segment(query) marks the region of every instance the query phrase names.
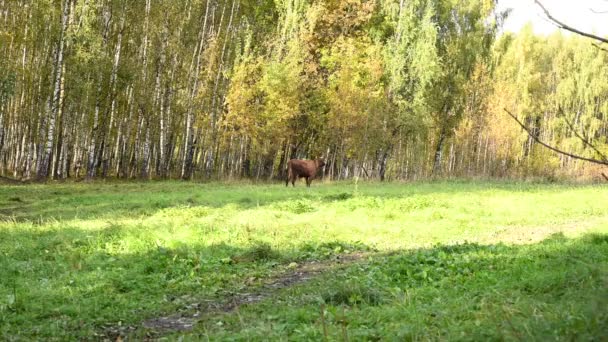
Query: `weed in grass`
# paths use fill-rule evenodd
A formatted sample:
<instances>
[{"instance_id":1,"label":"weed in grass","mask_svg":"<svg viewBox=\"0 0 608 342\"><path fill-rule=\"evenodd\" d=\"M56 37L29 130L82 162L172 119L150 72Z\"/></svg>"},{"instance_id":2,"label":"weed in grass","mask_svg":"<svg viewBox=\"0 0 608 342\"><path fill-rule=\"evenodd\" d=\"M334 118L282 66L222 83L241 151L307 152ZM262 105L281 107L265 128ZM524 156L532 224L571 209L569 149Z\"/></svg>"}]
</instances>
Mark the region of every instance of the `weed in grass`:
<instances>
[{"instance_id":1,"label":"weed in grass","mask_svg":"<svg viewBox=\"0 0 608 342\"><path fill-rule=\"evenodd\" d=\"M415 210L420 210L431 207L435 207L438 202L427 196L417 196L415 197L409 197L400 202L399 209L408 212Z\"/></svg>"},{"instance_id":2,"label":"weed in grass","mask_svg":"<svg viewBox=\"0 0 608 342\"><path fill-rule=\"evenodd\" d=\"M355 241L350 243L346 243L341 241L331 241L333 242L311 243L305 243L300 249L300 257L304 259L325 259L340 254L348 254L352 252L358 252L371 251L373 249L359 241Z\"/></svg>"},{"instance_id":3,"label":"weed in grass","mask_svg":"<svg viewBox=\"0 0 608 342\"><path fill-rule=\"evenodd\" d=\"M276 204L275 207L279 210L289 212L296 214L300 214L309 213L317 210L312 201L308 199L299 199L291 201L286 201Z\"/></svg>"},{"instance_id":4,"label":"weed in grass","mask_svg":"<svg viewBox=\"0 0 608 342\"><path fill-rule=\"evenodd\" d=\"M363 209L378 209L384 207L384 202L382 198L374 196L359 196L347 202L347 206L350 210Z\"/></svg>"}]
</instances>

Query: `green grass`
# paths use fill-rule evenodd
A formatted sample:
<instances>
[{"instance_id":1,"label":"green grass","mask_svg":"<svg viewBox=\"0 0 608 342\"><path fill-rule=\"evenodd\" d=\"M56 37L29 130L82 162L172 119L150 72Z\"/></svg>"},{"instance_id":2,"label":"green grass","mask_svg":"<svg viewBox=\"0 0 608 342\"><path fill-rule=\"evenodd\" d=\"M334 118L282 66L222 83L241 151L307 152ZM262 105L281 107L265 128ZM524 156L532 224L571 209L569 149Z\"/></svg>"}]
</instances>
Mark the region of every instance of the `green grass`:
<instances>
[{"instance_id":1,"label":"green grass","mask_svg":"<svg viewBox=\"0 0 608 342\"><path fill-rule=\"evenodd\" d=\"M433 340L605 340L608 336L608 312L607 268L608 240L606 235L569 240L559 235L536 245L518 246L465 244L454 246L441 246L404 252L394 256L376 258L368 263L317 280L312 283L286 290L273 300L241 307L238 312L209 317L200 323L192 337L219 339L252 340L321 340L325 338L329 340Z\"/></svg>"},{"instance_id":2,"label":"green grass","mask_svg":"<svg viewBox=\"0 0 608 342\"><path fill-rule=\"evenodd\" d=\"M161 331L156 334L183 335L186 339L289 340L349 339L354 340L486 340L607 339L608 327L608 187L500 182L354 183L313 184L312 189L243 183L225 184L204 184L177 182L57 184L0 187L0 340L58 339L97 339L116 329L137 337L152 333L140 324L148 319L180 313L190 315L200 303L221 303L239 293L248 292L300 265L355 252L365 252L365 260L325 272L311 281L275 290L259 302L243 305L231 312L203 312L192 332Z\"/></svg>"}]
</instances>

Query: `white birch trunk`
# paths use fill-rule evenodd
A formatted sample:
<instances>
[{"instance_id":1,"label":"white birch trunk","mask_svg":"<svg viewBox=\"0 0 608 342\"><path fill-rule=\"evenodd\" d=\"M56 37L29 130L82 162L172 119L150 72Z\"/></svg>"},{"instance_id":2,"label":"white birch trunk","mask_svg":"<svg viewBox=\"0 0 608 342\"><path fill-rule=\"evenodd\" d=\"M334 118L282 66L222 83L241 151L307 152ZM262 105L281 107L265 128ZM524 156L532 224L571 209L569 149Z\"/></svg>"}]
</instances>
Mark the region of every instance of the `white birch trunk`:
<instances>
[{"instance_id":1,"label":"white birch trunk","mask_svg":"<svg viewBox=\"0 0 608 342\"><path fill-rule=\"evenodd\" d=\"M48 126L46 132L46 141L44 145L44 149L37 173L37 178L42 179L46 179L48 176L54 141L55 129L55 121L61 106L60 101L63 75L62 75L64 59L64 55L65 35L67 28L70 5L70 0L65 0L63 3L60 37L57 49L55 65L55 71L54 86L52 98L49 108L50 112L49 115Z\"/></svg>"}]
</instances>

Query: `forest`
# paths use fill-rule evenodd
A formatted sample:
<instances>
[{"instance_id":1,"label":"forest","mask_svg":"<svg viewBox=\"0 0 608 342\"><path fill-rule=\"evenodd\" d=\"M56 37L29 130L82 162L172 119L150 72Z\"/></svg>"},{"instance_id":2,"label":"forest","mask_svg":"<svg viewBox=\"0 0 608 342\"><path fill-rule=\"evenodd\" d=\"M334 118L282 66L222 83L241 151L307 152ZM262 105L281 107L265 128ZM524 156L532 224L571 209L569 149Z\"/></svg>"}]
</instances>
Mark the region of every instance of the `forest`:
<instances>
[{"instance_id":1,"label":"forest","mask_svg":"<svg viewBox=\"0 0 608 342\"><path fill-rule=\"evenodd\" d=\"M527 0L555 28L554 33L542 34L530 24L509 32L511 10L492 0L0 0L0 341L569 341L608 341L608 41L543 7L558 1ZM583 2L559 2L573 8Z\"/></svg>"},{"instance_id":2,"label":"forest","mask_svg":"<svg viewBox=\"0 0 608 342\"><path fill-rule=\"evenodd\" d=\"M19 179L112 178L135 179L274 179L285 176L286 162L291 158L325 158L324 176L329 179L427 179L431 177L544 178L598 178L601 167L553 152L535 143L535 138L580 156L594 159L608 152L608 52L583 36L558 32L548 36L535 35L529 26L517 34L501 33L501 24L509 13L497 11L495 0L186 0L182 1L158 0L0 0L0 175ZM525 132L504 110L513 113L532 133Z\"/></svg>"}]
</instances>

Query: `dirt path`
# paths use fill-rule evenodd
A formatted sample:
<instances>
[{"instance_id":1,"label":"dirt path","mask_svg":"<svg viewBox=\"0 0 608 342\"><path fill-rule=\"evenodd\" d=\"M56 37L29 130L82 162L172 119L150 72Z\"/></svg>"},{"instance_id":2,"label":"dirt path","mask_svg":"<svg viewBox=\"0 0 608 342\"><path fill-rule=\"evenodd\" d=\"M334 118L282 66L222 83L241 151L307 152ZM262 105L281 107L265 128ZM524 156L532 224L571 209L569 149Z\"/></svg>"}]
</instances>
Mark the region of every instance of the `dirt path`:
<instances>
[{"instance_id":1,"label":"dirt path","mask_svg":"<svg viewBox=\"0 0 608 342\"><path fill-rule=\"evenodd\" d=\"M330 260L305 262L286 272L267 279L264 285L247 288L243 291L222 300L193 303L185 306L181 311L172 315L154 318L143 321L139 326L108 326L104 328L103 336L105 340L120 341L124 337L142 328L148 329L147 338L154 339L166 333L189 331L205 316L207 317L216 314L230 312L245 304L256 303L271 297L281 290L293 286L306 282L324 273L340 269L362 260L372 253L353 253L344 255L338 255Z\"/></svg>"}]
</instances>

